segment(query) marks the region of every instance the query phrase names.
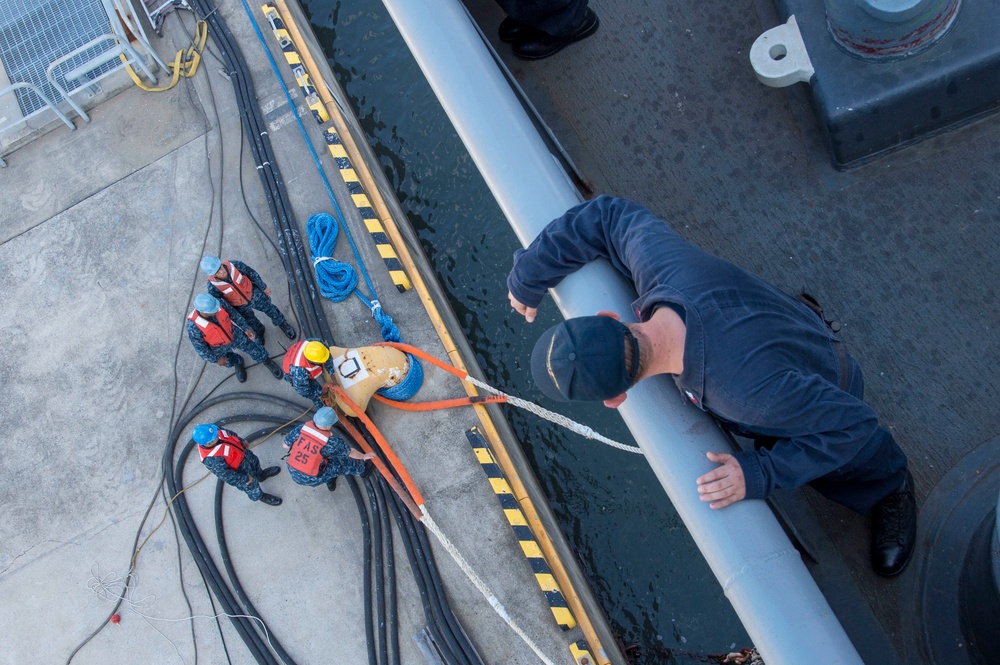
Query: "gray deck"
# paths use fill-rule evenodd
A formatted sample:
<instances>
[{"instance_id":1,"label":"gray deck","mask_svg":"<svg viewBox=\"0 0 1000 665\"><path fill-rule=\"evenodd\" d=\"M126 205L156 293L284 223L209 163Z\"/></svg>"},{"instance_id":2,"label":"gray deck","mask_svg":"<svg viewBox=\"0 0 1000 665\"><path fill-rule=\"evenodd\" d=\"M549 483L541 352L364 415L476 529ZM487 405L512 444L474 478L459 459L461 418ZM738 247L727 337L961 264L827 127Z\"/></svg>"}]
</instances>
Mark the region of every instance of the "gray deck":
<instances>
[{"instance_id":1,"label":"gray deck","mask_svg":"<svg viewBox=\"0 0 1000 665\"><path fill-rule=\"evenodd\" d=\"M503 16L493 2L474 0L467 5L596 192L623 195L648 205L691 241L761 275L788 291L809 290L844 327L842 336L866 371L867 397L909 456L920 505L947 471L969 453L1000 434L1000 411L996 408L1000 371L1000 318L997 313L997 279L1000 262L1000 116L995 115L844 173L833 170L803 87L775 91L758 83L748 62L748 48L762 31L778 23L768 3L706 1L697 5L636 0L591 0L602 21L599 33L549 59L528 63L516 60L496 38L496 28ZM868 663L920 659L904 626L913 609L904 602L918 581L912 567L891 582L874 576L868 565L868 522L806 490L780 498L804 540L822 556L815 573ZM860 593L878 622L869 622L865 603L854 593Z\"/></svg>"},{"instance_id":2,"label":"gray deck","mask_svg":"<svg viewBox=\"0 0 1000 665\"><path fill-rule=\"evenodd\" d=\"M155 96L132 88L92 110L93 123L58 129L7 156L9 168L0 170L0 265L9 285L0 307L5 351L0 362L3 391L0 418L7 446L0 465L0 583L3 663L64 662L74 647L103 622L112 605L91 591L96 579L113 587L127 571L132 541L144 510L160 484L160 459L174 411L201 398L232 372L201 362L183 333L191 296L204 288L197 264L205 251L242 259L262 272L284 312L291 313L282 265L267 239L274 231L249 151L240 151L241 133L230 83L211 51L194 80ZM284 472L264 487L285 500L279 509L252 503L230 490L224 503L230 549L243 583L283 646L301 663L366 661L361 602L361 531L354 502L344 480L336 493L294 485ZM560 632L463 432L478 421L470 409L401 418L376 404L371 409L426 497L431 514L520 625L555 662L572 662L566 646L573 633ZM108 626L73 659L76 663L194 662L192 629L200 662L224 662L225 656L197 570L168 520L145 544L138 561L138 579L119 626ZM247 56L300 228L311 213L332 209L290 112L238 2L222 9ZM487 663L536 663L535 655L509 631L447 555L435 544L436 558L454 609ZM343 206L387 312L393 315L406 341L445 357L416 293L397 294L351 206ZM379 329L358 299L325 305L338 343L354 346L380 341ZM402 661L424 662L411 638L425 623L402 547L397 542ZM186 495L211 545L212 481L195 486ZM428 371L421 400L455 396L461 391L449 374ZM245 387L303 401L257 366ZM158 50L171 54L188 41L174 15ZM234 663L250 658L226 619L221 622ZM278 463L283 451L276 436L256 450L265 465ZM272 410L247 403L215 408L211 417ZM282 336L268 324L268 350L277 356ZM162 500L154 508L144 536L165 514ZM187 483L203 475L195 457L188 465ZM343 186L331 168L331 182L343 200ZM346 239L340 238L338 258L349 256ZM183 25L191 31L191 14L182 14ZM238 389L232 378L220 390ZM233 427L245 434L258 425Z\"/></svg>"}]
</instances>

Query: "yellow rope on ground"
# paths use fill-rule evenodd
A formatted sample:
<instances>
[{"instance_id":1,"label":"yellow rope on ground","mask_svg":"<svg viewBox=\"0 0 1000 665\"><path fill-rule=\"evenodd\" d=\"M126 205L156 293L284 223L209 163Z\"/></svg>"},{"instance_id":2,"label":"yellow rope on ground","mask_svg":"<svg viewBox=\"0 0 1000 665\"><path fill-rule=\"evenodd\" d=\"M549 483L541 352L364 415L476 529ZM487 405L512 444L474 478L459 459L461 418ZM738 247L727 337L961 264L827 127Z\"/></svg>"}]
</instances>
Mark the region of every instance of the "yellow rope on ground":
<instances>
[{"instance_id":1,"label":"yellow rope on ground","mask_svg":"<svg viewBox=\"0 0 1000 665\"><path fill-rule=\"evenodd\" d=\"M135 84L142 89L148 92L160 92L169 90L176 86L181 77L189 78L194 76L201 62L201 54L205 47L208 35L206 21L197 21L195 35L190 45L185 49L179 50L174 59L168 66L172 74L171 83L161 87L151 87L145 84L128 63L125 69ZM123 55L119 57L124 62L127 58Z\"/></svg>"}]
</instances>

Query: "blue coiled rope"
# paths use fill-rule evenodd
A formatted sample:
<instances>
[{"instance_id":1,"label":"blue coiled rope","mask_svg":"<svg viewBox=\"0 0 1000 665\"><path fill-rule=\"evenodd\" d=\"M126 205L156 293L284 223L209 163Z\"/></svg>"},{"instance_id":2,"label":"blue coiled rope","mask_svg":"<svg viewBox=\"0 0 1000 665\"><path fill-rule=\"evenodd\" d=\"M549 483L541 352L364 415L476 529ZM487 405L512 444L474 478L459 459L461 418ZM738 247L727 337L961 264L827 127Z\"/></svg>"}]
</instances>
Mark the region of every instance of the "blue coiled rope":
<instances>
[{"instance_id":1,"label":"blue coiled rope","mask_svg":"<svg viewBox=\"0 0 1000 665\"><path fill-rule=\"evenodd\" d=\"M316 213L308 219L306 227L318 286L323 296L335 302L341 302L354 293L369 309L380 328L383 339L390 342L402 342L399 330L392 319L382 308L377 298L369 301L357 288L358 276L353 267L332 257L339 233L338 221L327 213ZM422 366L414 356L407 354L410 368L403 381L395 386L376 391L388 399L400 401L412 398L422 385L423 375Z\"/></svg>"}]
</instances>

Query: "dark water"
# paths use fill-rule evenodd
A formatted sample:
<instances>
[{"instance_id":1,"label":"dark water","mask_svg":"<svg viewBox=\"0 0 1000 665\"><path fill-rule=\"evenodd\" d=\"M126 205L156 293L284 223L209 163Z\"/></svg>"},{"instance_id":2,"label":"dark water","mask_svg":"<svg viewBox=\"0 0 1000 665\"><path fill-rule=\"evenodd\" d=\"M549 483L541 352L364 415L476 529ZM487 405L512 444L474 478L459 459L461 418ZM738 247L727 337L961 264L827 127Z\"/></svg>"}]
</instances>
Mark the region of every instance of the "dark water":
<instances>
[{"instance_id":1,"label":"dark water","mask_svg":"<svg viewBox=\"0 0 1000 665\"><path fill-rule=\"evenodd\" d=\"M620 418L610 409L550 404L532 385L527 361L536 335L556 321L556 308L546 299L538 320L530 326L511 314L506 295L505 279L517 241L380 1L302 0L315 31L411 221L491 384L562 412L621 442L634 443ZM635 663L705 662L699 656L749 644L749 640L712 574L643 458L582 439L516 409L508 414L565 533L623 645L643 645Z\"/></svg>"}]
</instances>

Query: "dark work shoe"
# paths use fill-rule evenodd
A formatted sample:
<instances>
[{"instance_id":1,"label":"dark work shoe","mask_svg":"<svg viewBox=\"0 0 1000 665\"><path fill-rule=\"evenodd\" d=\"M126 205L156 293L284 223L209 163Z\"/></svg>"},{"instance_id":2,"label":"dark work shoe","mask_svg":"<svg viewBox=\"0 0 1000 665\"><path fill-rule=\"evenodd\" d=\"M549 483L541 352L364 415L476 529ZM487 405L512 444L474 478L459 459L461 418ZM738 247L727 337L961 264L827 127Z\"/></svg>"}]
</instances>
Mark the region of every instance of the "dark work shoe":
<instances>
[{"instance_id":1,"label":"dark work shoe","mask_svg":"<svg viewBox=\"0 0 1000 665\"><path fill-rule=\"evenodd\" d=\"M364 460L364 469L361 475L362 478L368 478L374 472L375 466L371 460Z\"/></svg>"},{"instance_id":2,"label":"dark work shoe","mask_svg":"<svg viewBox=\"0 0 1000 665\"><path fill-rule=\"evenodd\" d=\"M505 43L512 43L518 40L541 33L541 31L528 25L507 17L501 23L498 30L499 39Z\"/></svg>"},{"instance_id":3,"label":"dark work shoe","mask_svg":"<svg viewBox=\"0 0 1000 665\"><path fill-rule=\"evenodd\" d=\"M281 470L279 466L271 466L261 471L258 477L258 483L279 474Z\"/></svg>"},{"instance_id":4,"label":"dark work shoe","mask_svg":"<svg viewBox=\"0 0 1000 665\"><path fill-rule=\"evenodd\" d=\"M270 370L272 374L275 378L280 380L284 378L284 373L281 367L276 364L272 359L266 359L263 364Z\"/></svg>"},{"instance_id":5,"label":"dark work shoe","mask_svg":"<svg viewBox=\"0 0 1000 665\"><path fill-rule=\"evenodd\" d=\"M236 378L239 383L244 383L247 379L247 373L244 364L241 362L240 364L235 366L234 370Z\"/></svg>"},{"instance_id":6,"label":"dark work shoe","mask_svg":"<svg viewBox=\"0 0 1000 665\"><path fill-rule=\"evenodd\" d=\"M885 577L897 576L904 569L910 558L915 544L917 512L914 495L914 485L911 473L907 470L902 487L881 501L872 510L871 562L876 573Z\"/></svg>"},{"instance_id":7,"label":"dark work shoe","mask_svg":"<svg viewBox=\"0 0 1000 665\"><path fill-rule=\"evenodd\" d=\"M271 506L278 506L282 504L282 499L270 494L264 493L260 497L259 501Z\"/></svg>"},{"instance_id":8,"label":"dark work shoe","mask_svg":"<svg viewBox=\"0 0 1000 665\"><path fill-rule=\"evenodd\" d=\"M542 59L554 55L567 46L588 37L596 32L599 26L599 20L596 14L588 8L577 27L568 34L563 36L555 36L539 31L516 40L513 45L513 52L518 58L531 60Z\"/></svg>"},{"instance_id":9,"label":"dark work shoe","mask_svg":"<svg viewBox=\"0 0 1000 665\"><path fill-rule=\"evenodd\" d=\"M296 339L296 331L291 325L286 322L280 326L281 331L290 339Z\"/></svg>"},{"instance_id":10,"label":"dark work shoe","mask_svg":"<svg viewBox=\"0 0 1000 665\"><path fill-rule=\"evenodd\" d=\"M336 490L337 481L337 477L335 476L326 483L328 490L332 492Z\"/></svg>"}]
</instances>

